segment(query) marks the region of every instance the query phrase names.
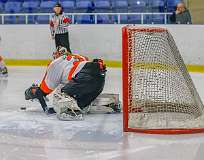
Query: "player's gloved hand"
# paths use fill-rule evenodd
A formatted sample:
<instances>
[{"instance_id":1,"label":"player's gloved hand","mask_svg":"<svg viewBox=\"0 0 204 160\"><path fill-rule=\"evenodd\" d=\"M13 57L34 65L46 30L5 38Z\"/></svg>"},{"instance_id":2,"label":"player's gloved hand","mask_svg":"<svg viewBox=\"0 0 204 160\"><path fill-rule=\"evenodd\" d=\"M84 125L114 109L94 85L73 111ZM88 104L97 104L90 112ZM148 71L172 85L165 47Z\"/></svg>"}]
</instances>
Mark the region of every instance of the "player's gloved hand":
<instances>
[{"instance_id":1,"label":"player's gloved hand","mask_svg":"<svg viewBox=\"0 0 204 160\"><path fill-rule=\"evenodd\" d=\"M36 84L32 84L32 86L25 90L25 100L32 100L38 97L37 96L35 93L38 88L38 85Z\"/></svg>"},{"instance_id":2,"label":"player's gloved hand","mask_svg":"<svg viewBox=\"0 0 204 160\"><path fill-rule=\"evenodd\" d=\"M44 112L45 111L47 110L47 111L47 113L51 114L49 113L53 111L49 110L48 111L47 109L48 107L47 106L45 96L46 98L47 94L43 92L37 84L33 84L32 86L27 89L26 88L25 95L25 99L28 100L34 100L34 99L38 100L41 105L41 106Z\"/></svg>"}]
</instances>

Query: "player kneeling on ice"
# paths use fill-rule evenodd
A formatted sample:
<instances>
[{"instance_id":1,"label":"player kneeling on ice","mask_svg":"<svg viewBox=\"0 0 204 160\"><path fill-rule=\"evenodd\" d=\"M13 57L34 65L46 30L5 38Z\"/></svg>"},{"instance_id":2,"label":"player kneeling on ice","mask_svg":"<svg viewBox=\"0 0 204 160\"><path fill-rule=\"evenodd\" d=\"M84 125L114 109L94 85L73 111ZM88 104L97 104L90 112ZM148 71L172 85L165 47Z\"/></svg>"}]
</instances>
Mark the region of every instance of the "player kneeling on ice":
<instances>
[{"instance_id":1,"label":"player kneeling on ice","mask_svg":"<svg viewBox=\"0 0 204 160\"><path fill-rule=\"evenodd\" d=\"M57 112L58 119L63 120L83 120L83 114L89 111L93 113L94 111L99 112L109 113L116 112L120 112L119 100L117 95L102 96L101 94L98 99L97 97L102 91L104 87L106 72L106 68L101 59L95 59L89 62L87 58L77 54L72 54L68 52L64 47L59 47L54 55L53 55L55 60L51 62L47 69L46 73L39 87L35 85L28 88L25 92L25 99L28 100L37 98L39 101L43 109L47 114L51 114ZM56 90L53 99L54 109L48 107L45 101L45 97L53 91ZM61 85L63 87L58 87Z\"/></svg>"},{"instance_id":2,"label":"player kneeling on ice","mask_svg":"<svg viewBox=\"0 0 204 160\"><path fill-rule=\"evenodd\" d=\"M5 65L3 58L0 56L0 77L7 77L8 75L8 71L6 66Z\"/></svg>"}]
</instances>

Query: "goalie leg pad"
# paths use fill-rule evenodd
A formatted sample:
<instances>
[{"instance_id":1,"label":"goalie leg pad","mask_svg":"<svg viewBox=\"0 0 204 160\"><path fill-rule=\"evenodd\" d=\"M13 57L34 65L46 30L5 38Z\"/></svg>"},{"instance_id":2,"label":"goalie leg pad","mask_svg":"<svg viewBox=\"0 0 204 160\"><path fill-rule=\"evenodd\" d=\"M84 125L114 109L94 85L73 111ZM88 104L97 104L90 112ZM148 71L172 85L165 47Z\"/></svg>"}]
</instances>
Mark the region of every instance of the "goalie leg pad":
<instances>
[{"instance_id":1,"label":"goalie leg pad","mask_svg":"<svg viewBox=\"0 0 204 160\"><path fill-rule=\"evenodd\" d=\"M79 111L75 111L67 110L65 111L63 107L62 111L63 110L60 114L57 114L57 118L60 120L65 121L78 121L85 120L83 118L83 114Z\"/></svg>"},{"instance_id":2,"label":"goalie leg pad","mask_svg":"<svg viewBox=\"0 0 204 160\"><path fill-rule=\"evenodd\" d=\"M79 108L75 99L63 93L55 93L54 96L54 100L53 98L56 108L55 110L57 111L57 118L60 120L66 121L83 120L83 116L80 108Z\"/></svg>"},{"instance_id":3,"label":"goalie leg pad","mask_svg":"<svg viewBox=\"0 0 204 160\"><path fill-rule=\"evenodd\" d=\"M112 94L104 93L100 95L91 103L89 110L89 113L120 113L121 111L121 107L119 99L119 94Z\"/></svg>"}]
</instances>

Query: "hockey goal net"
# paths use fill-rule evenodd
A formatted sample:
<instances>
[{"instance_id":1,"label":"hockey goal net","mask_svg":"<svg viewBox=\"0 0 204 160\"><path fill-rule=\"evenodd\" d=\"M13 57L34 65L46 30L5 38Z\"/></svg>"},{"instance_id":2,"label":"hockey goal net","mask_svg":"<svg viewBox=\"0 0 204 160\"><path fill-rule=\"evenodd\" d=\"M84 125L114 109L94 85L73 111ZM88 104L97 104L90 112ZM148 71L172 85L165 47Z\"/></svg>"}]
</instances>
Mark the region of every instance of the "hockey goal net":
<instances>
[{"instance_id":1,"label":"hockey goal net","mask_svg":"<svg viewBox=\"0 0 204 160\"><path fill-rule=\"evenodd\" d=\"M204 107L185 65L183 60L171 35L167 29L159 28L140 28L133 26L127 26L122 28L123 36L123 104L124 126L124 131L142 132L146 133L167 134L195 133L204 132L204 120L203 115Z\"/></svg>"}]
</instances>

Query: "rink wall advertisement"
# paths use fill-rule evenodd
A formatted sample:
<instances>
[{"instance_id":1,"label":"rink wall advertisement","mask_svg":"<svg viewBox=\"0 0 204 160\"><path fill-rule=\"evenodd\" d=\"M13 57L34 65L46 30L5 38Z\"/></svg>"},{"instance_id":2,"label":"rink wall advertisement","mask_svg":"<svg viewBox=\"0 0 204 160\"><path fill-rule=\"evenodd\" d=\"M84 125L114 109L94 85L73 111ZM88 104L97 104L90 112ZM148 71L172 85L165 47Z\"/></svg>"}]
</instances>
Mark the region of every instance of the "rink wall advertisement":
<instances>
[{"instance_id":1,"label":"rink wall advertisement","mask_svg":"<svg viewBox=\"0 0 204 160\"><path fill-rule=\"evenodd\" d=\"M0 55L3 55L6 59L21 60L39 60L39 63L47 60L52 58L52 54L55 48L55 42L51 39L49 27L48 25L0 25L0 34L1 38L0 49ZM122 33L121 28L125 25L70 25L69 28L70 44L73 52L87 56L91 58L102 58L106 60L120 62L122 58ZM186 64L204 65L204 25L161 25L158 27L163 27L168 29L173 36L183 58Z\"/></svg>"}]
</instances>

